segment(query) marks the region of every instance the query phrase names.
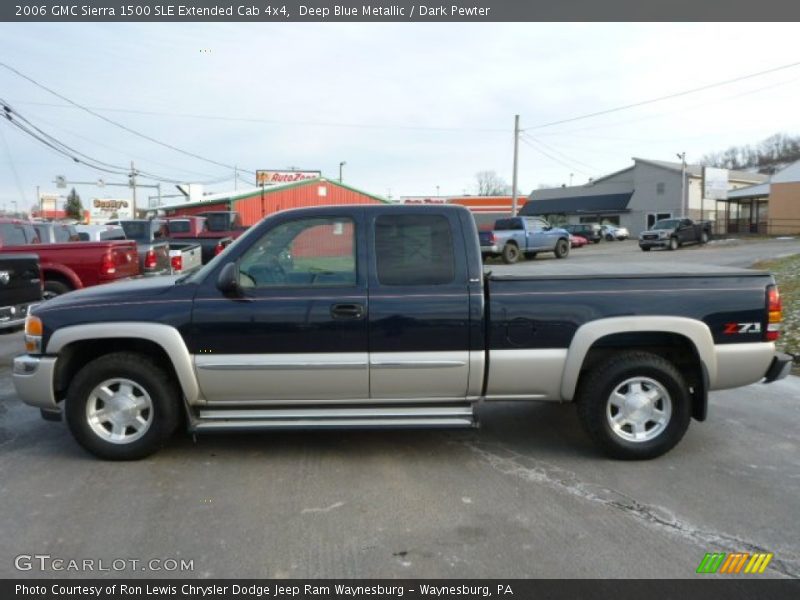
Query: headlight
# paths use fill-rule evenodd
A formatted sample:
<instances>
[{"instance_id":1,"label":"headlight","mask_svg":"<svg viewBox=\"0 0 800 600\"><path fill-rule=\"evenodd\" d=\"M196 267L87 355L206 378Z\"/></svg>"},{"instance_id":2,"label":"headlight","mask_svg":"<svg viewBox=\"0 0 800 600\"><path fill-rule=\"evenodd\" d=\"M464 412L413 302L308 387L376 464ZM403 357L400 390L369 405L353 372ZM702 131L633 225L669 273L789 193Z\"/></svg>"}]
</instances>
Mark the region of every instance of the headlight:
<instances>
[{"instance_id":1,"label":"headlight","mask_svg":"<svg viewBox=\"0 0 800 600\"><path fill-rule=\"evenodd\" d=\"M668 232L661 231L660 233L659 231L659 238L664 239L662 238L667 238L669 234L668 233Z\"/></svg>"},{"instance_id":2,"label":"headlight","mask_svg":"<svg viewBox=\"0 0 800 600\"><path fill-rule=\"evenodd\" d=\"M30 315L26 318L25 325L25 334L24 338L26 351L32 354L40 354L42 349L42 345L43 325L41 319L35 316Z\"/></svg>"}]
</instances>

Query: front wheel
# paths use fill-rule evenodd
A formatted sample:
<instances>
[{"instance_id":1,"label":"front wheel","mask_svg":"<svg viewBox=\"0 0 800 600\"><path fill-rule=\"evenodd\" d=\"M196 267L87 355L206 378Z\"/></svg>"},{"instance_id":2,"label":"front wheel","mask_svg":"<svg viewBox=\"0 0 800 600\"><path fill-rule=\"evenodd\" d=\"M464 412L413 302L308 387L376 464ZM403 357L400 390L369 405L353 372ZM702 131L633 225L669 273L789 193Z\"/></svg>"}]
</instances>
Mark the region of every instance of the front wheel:
<instances>
[{"instance_id":1,"label":"front wheel","mask_svg":"<svg viewBox=\"0 0 800 600\"><path fill-rule=\"evenodd\" d=\"M679 247L679 243L677 238L675 237L671 237L669 243L668 248L670 251L674 251L678 249Z\"/></svg>"},{"instance_id":2,"label":"front wheel","mask_svg":"<svg viewBox=\"0 0 800 600\"><path fill-rule=\"evenodd\" d=\"M689 425L691 410L688 387L683 377L673 364L660 356L646 352L629 351L619 353L595 366L580 383L577 396L578 412L583 427L592 440L608 455L615 458L631 460L651 459L663 455L674 447L683 437Z\"/></svg>"},{"instance_id":3,"label":"front wheel","mask_svg":"<svg viewBox=\"0 0 800 600\"><path fill-rule=\"evenodd\" d=\"M556 244L554 251L555 257L559 259L565 258L569 255L570 245L568 241L564 239L559 239Z\"/></svg>"},{"instance_id":4,"label":"front wheel","mask_svg":"<svg viewBox=\"0 0 800 600\"><path fill-rule=\"evenodd\" d=\"M81 446L98 457L113 460L133 460L143 458L157 451L177 427L179 416L178 394L176 388L165 371L147 355L119 352L102 356L90 362L78 372L67 390L65 414L70 431Z\"/></svg>"},{"instance_id":5,"label":"front wheel","mask_svg":"<svg viewBox=\"0 0 800 600\"><path fill-rule=\"evenodd\" d=\"M701 244L707 244L709 240L709 235L706 231L702 231L704 232L701 232L700 241Z\"/></svg>"},{"instance_id":6,"label":"front wheel","mask_svg":"<svg viewBox=\"0 0 800 600\"><path fill-rule=\"evenodd\" d=\"M513 264L517 262L519 258L520 254L520 249L514 244L510 243L505 245L503 249L502 256L504 263L509 264Z\"/></svg>"}]
</instances>

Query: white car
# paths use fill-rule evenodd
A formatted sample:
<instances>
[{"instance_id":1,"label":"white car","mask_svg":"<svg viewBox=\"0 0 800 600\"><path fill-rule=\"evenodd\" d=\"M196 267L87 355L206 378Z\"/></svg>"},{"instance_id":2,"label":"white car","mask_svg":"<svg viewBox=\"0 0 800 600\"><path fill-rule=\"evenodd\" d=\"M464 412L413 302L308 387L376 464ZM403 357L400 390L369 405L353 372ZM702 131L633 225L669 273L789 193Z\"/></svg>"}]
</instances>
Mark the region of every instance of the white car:
<instances>
[{"instance_id":1,"label":"white car","mask_svg":"<svg viewBox=\"0 0 800 600\"><path fill-rule=\"evenodd\" d=\"M80 241L95 241L118 240L123 240L127 239L123 229L118 225L75 225Z\"/></svg>"},{"instance_id":2,"label":"white car","mask_svg":"<svg viewBox=\"0 0 800 600\"><path fill-rule=\"evenodd\" d=\"M612 225L606 224L601 226L604 239L607 241L622 241L626 240L630 237L630 233L628 229L624 227L620 227Z\"/></svg>"}]
</instances>

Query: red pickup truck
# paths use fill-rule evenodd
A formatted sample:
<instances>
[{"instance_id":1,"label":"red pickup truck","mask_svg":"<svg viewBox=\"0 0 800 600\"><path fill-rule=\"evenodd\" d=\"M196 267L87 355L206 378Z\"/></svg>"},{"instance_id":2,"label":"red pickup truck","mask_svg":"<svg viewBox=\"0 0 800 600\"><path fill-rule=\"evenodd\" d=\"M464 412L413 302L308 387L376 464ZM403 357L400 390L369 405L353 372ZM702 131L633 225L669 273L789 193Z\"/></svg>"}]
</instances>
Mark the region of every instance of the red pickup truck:
<instances>
[{"instance_id":1,"label":"red pickup truck","mask_svg":"<svg viewBox=\"0 0 800 600\"><path fill-rule=\"evenodd\" d=\"M202 258L202 263L205 264L219 253L244 231L244 229L226 230L211 230L210 225L222 225L210 220L206 216L192 215L182 215L164 218L167 224L170 240L196 243L201 246Z\"/></svg>"},{"instance_id":2,"label":"red pickup truck","mask_svg":"<svg viewBox=\"0 0 800 600\"><path fill-rule=\"evenodd\" d=\"M44 298L48 298L74 290L135 276L140 274L135 241L74 242L42 244L31 223L16 219L0 218L0 250L4 253L38 254L42 274L44 278Z\"/></svg>"}]
</instances>

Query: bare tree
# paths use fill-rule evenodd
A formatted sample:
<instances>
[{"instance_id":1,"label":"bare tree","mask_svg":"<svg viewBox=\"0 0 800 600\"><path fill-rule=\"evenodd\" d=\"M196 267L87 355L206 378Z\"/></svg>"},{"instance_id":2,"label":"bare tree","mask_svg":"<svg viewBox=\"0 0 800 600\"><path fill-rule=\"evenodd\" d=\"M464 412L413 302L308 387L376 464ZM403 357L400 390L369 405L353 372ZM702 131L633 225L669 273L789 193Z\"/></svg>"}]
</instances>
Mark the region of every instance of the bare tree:
<instances>
[{"instance_id":1,"label":"bare tree","mask_svg":"<svg viewBox=\"0 0 800 600\"><path fill-rule=\"evenodd\" d=\"M476 173L476 178L478 185L478 190L477 195L482 196L504 195L510 193L510 186L494 171L487 170Z\"/></svg>"}]
</instances>

